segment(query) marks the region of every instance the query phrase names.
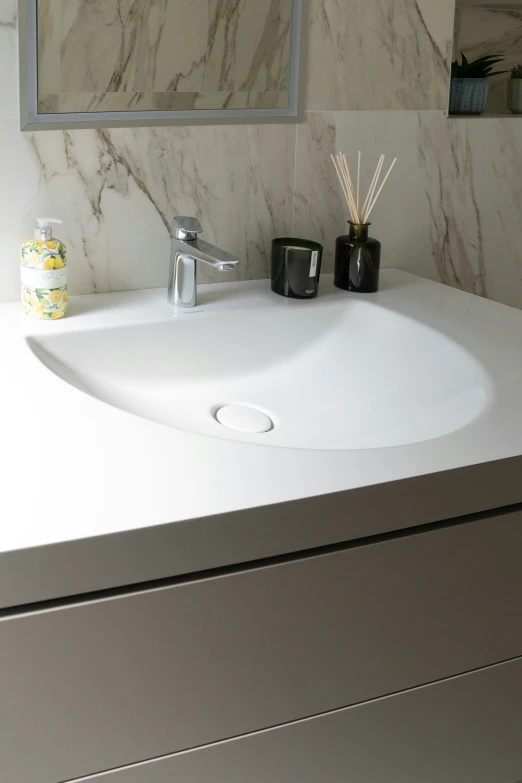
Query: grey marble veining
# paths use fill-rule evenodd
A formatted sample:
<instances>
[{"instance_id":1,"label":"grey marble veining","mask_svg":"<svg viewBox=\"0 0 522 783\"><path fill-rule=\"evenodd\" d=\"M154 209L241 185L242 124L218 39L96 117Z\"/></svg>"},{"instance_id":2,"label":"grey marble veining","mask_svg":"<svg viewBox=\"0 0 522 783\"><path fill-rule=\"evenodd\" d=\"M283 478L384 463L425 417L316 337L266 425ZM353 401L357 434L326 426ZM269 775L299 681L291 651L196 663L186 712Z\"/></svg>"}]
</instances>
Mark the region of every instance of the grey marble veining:
<instances>
[{"instance_id":1,"label":"grey marble veining","mask_svg":"<svg viewBox=\"0 0 522 783\"><path fill-rule=\"evenodd\" d=\"M440 276L443 282L516 307L522 307L522 232L520 218L522 211L522 141L517 121L509 118L454 121L437 124L420 115L418 145L424 170L431 215L430 239Z\"/></svg>"},{"instance_id":2,"label":"grey marble veining","mask_svg":"<svg viewBox=\"0 0 522 783\"><path fill-rule=\"evenodd\" d=\"M41 102L50 95L65 96L73 94L77 101L85 94L85 111L96 110L89 97L94 93L125 95L129 92L152 93L172 90L189 91L204 89L205 79L206 38L208 26L207 0L191 0L187 3L179 0L88 0L38 0L39 74L39 97Z\"/></svg>"},{"instance_id":3,"label":"grey marble veining","mask_svg":"<svg viewBox=\"0 0 522 783\"><path fill-rule=\"evenodd\" d=\"M428 237L430 218L423 172L419 164L417 140L419 115L415 112L382 112L329 112L308 114L305 123L298 128L297 137L294 230L299 235L321 242L325 249L325 271L332 271L336 237L347 232L349 215L329 153L341 150L351 156L351 165L354 169L359 149L363 154L362 183L361 192L365 192L373 175L380 153L385 153L390 164L394 156L400 158L371 216L372 226L371 233L383 242L383 265L393 266L436 279L439 275ZM441 112L428 112L429 117L443 117Z\"/></svg>"},{"instance_id":4,"label":"grey marble veining","mask_svg":"<svg viewBox=\"0 0 522 783\"><path fill-rule=\"evenodd\" d=\"M295 128L281 125L182 128L92 130L19 134L15 123L0 123L0 170L9 163L22 179L14 181L9 193L0 189L0 255L2 263L9 264L17 283L14 288L3 289L0 298L10 299L18 297L18 253L21 242L33 232L35 216L48 212L65 220L59 232L69 248L71 293L82 293L166 286L168 270L171 218L176 214L193 214L204 226L204 238L234 253L241 260L236 273L227 276L227 280L267 277L271 238L291 231ZM202 265L198 275L203 283L223 279L222 275Z\"/></svg>"},{"instance_id":5,"label":"grey marble veining","mask_svg":"<svg viewBox=\"0 0 522 783\"><path fill-rule=\"evenodd\" d=\"M369 170L381 151L400 157L397 167L372 217L372 232L383 242L383 262L516 306L522 307L522 138L518 119L447 120L443 111L393 111L392 104L407 101L401 92L414 72L421 75L417 101L442 101L446 80L437 50L444 51L449 6L445 3L377 0L312 0L312 61L318 69L312 76L311 92L340 111L309 113L303 126L233 126L61 132L19 133L16 93L16 0L0 0L0 193L0 300L15 300L19 294L18 250L22 241L33 232L35 216L49 213L65 220L59 232L69 247L71 292L80 293L166 285L169 248L169 219L176 213L194 213L203 223L206 238L239 255L241 278L266 277L272 237L290 233L320 240L326 245L325 272L332 269L333 239L345 229L346 212L328 154L339 146L355 155L362 148ZM195 104L203 93L217 103L238 101L236 90L186 92ZM417 7L434 42L422 36L412 39L412 13ZM356 75L360 99L371 111L343 111L354 97L347 89ZM348 54L339 24L347 26L356 45ZM377 46L379 37L398 42L395 47ZM248 92L248 101L263 101L263 93ZM201 280L218 279L202 267ZM374 57L366 73L361 64ZM369 20L369 32L364 37L364 19ZM323 38L332 25L332 39ZM77 0L71 0L71 20ZM354 27L354 13L361 23Z\"/></svg>"},{"instance_id":6,"label":"grey marble veining","mask_svg":"<svg viewBox=\"0 0 522 783\"><path fill-rule=\"evenodd\" d=\"M454 11L454 0L312 0L310 7L310 30L308 84L306 108L312 110L442 109L447 108Z\"/></svg>"},{"instance_id":7,"label":"grey marble veining","mask_svg":"<svg viewBox=\"0 0 522 783\"><path fill-rule=\"evenodd\" d=\"M247 92L285 92L288 88L292 0L209 0L209 26L206 89L213 90Z\"/></svg>"},{"instance_id":8,"label":"grey marble veining","mask_svg":"<svg viewBox=\"0 0 522 783\"><path fill-rule=\"evenodd\" d=\"M216 107L218 91L225 93L222 103L225 108L231 102L236 108L288 106L291 0L88 0L38 0L38 73L39 107L42 113L55 112L147 110L169 110Z\"/></svg>"},{"instance_id":9,"label":"grey marble veining","mask_svg":"<svg viewBox=\"0 0 522 783\"><path fill-rule=\"evenodd\" d=\"M57 132L19 134L16 121L0 122L0 171L9 172L9 186L0 187L0 298L7 300L18 297L18 250L22 240L32 232L36 215L49 213L65 219L59 233L69 246L71 291L79 293L165 285L169 250L169 219L177 212L197 215L205 228L205 237L240 257L239 278L267 277L271 238L288 233L320 241L325 245L325 271L331 271L335 236L345 232L347 214L328 152L341 148L355 157L359 148L364 152L367 180L381 151L400 159L372 216L372 233L383 242L383 266L395 266L515 306L522 307L522 141L516 119L448 120L443 112L312 112L297 130L293 228L292 209L295 127L283 126L250 126ZM202 266L200 278L206 281L221 279Z\"/></svg>"},{"instance_id":10,"label":"grey marble veining","mask_svg":"<svg viewBox=\"0 0 522 783\"><path fill-rule=\"evenodd\" d=\"M346 232L347 213L328 152L341 148L355 157L359 149L364 151L368 177L380 153L399 157L398 163L372 215L372 234L382 241L383 266L395 266L517 307L522 307L522 230L520 224L522 209L522 139L514 122L506 119L448 121L444 112L309 113L306 123L298 129L297 145L294 232L325 244L326 269L332 270L335 237Z\"/></svg>"}]
</instances>

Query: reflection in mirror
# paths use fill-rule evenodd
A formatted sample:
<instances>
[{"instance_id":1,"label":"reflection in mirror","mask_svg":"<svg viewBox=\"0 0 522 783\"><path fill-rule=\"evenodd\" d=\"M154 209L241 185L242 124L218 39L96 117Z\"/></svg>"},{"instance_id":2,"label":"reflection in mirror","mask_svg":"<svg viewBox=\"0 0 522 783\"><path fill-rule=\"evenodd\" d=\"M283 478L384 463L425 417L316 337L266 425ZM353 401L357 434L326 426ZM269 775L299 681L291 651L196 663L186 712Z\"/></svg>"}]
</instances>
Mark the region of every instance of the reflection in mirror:
<instances>
[{"instance_id":1,"label":"reflection in mirror","mask_svg":"<svg viewBox=\"0 0 522 783\"><path fill-rule=\"evenodd\" d=\"M288 109L290 85L292 0L37 0L37 114L252 109Z\"/></svg>"}]
</instances>

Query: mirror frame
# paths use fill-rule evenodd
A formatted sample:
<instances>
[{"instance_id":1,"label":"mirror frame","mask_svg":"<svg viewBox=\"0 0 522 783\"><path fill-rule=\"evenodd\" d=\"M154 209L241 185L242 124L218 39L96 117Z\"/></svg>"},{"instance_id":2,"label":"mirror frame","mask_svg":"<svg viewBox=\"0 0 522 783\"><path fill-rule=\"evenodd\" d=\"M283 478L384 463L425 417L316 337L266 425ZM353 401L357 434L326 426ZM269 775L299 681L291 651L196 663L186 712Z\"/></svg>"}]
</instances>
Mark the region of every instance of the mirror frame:
<instances>
[{"instance_id":1,"label":"mirror frame","mask_svg":"<svg viewBox=\"0 0 522 783\"><path fill-rule=\"evenodd\" d=\"M38 112L37 90L38 74L37 35L37 0L19 0L19 73L20 95L20 127L22 131L34 131L38 130L181 125L197 125L271 123L296 123L304 121L304 93L306 78L306 56L308 33L308 0L292 0L290 47L289 106L283 109L233 109L174 111L84 112L56 114L42 114Z\"/></svg>"}]
</instances>

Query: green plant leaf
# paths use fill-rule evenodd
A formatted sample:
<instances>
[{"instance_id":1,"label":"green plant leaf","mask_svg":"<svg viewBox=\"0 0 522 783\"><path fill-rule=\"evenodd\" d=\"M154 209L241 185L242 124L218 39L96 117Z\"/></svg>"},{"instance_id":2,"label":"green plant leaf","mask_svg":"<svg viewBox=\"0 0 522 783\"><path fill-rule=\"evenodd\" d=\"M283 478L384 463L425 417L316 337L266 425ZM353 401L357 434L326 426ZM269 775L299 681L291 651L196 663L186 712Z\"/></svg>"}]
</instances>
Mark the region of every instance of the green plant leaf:
<instances>
[{"instance_id":1,"label":"green plant leaf","mask_svg":"<svg viewBox=\"0 0 522 783\"><path fill-rule=\"evenodd\" d=\"M474 65L475 67L486 68L491 68L498 63L503 62L503 58L496 58L491 60L485 61L482 63L477 64L476 62Z\"/></svg>"},{"instance_id":2,"label":"green plant leaf","mask_svg":"<svg viewBox=\"0 0 522 783\"><path fill-rule=\"evenodd\" d=\"M497 75L506 71L492 72L493 66L504 61L504 55L500 54L490 54L482 56L471 62L469 62L464 53L461 53L461 63L459 64L457 59L452 65L451 72L452 78L487 78L492 75Z\"/></svg>"},{"instance_id":3,"label":"green plant leaf","mask_svg":"<svg viewBox=\"0 0 522 783\"><path fill-rule=\"evenodd\" d=\"M472 64L474 64L482 62L491 60L496 59L500 60L504 58L504 54L488 54L490 55L485 55L476 59L476 60L472 61Z\"/></svg>"}]
</instances>

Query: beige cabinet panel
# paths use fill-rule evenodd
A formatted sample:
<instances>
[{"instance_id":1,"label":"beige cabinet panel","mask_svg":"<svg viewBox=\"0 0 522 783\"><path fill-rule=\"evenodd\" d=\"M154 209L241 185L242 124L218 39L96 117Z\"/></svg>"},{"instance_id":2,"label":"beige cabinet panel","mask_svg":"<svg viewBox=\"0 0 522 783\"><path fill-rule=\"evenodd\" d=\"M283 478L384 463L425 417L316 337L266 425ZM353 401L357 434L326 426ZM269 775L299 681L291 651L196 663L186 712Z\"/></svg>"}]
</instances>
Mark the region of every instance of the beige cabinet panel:
<instances>
[{"instance_id":1,"label":"beige cabinet panel","mask_svg":"<svg viewBox=\"0 0 522 783\"><path fill-rule=\"evenodd\" d=\"M321 555L141 592L17 616L5 616L0 622L0 753L2 776L10 783L53 783L224 739L406 689L522 654L522 626L521 515L515 513Z\"/></svg>"},{"instance_id":2,"label":"beige cabinet panel","mask_svg":"<svg viewBox=\"0 0 522 783\"><path fill-rule=\"evenodd\" d=\"M522 659L398 695L293 724L115 772L111 775L92 778L89 783L514 783L522 773L522 744L520 740L520 728L522 724Z\"/></svg>"}]
</instances>

